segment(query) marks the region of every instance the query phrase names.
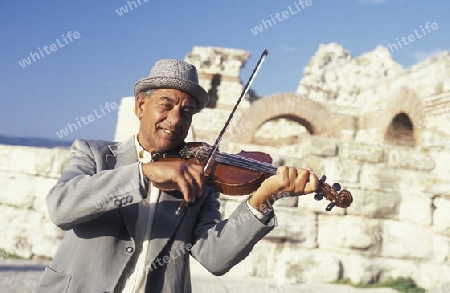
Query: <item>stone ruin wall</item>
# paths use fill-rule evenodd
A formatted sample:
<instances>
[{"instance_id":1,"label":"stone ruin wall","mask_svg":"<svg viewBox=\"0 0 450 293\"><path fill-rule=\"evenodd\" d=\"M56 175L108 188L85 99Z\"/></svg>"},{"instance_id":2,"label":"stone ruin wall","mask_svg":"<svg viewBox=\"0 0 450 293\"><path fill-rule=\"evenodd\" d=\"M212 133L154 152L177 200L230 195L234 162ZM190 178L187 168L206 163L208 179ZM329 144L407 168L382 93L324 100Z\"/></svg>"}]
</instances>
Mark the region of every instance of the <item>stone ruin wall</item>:
<instances>
[{"instance_id":1,"label":"stone ruin wall","mask_svg":"<svg viewBox=\"0 0 450 293\"><path fill-rule=\"evenodd\" d=\"M300 81L297 93L279 93L241 106L221 146L222 151L236 153L242 150L260 150L271 154L275 163L311 167L320 174L327 174L329 183L339 182L354 194L354 202L349 209L335 209L328 213L324 211L326 203L313 201L312 196L282 200L276 203L280 226L258 244L253 253L231 273L274 277L278 280L290 281L301 276L325 282L347 277L356 283L383 280L389 277L411 277L423 288L435 288L450 281L450 217L446 212L450 205L450 168L446 164L450 158L448 121L450 116L450 52L445 53L404 70L384 48L380 47L359 57L353 57L338 44L321 45L305 69L305 77ZM194 120L189 139L213 143L242 89L242 82L238 82L238 72L221 72L228 58L239 59L242 67L249 55L244 51L205 47L196 47L185 59L198 67L201 83L209 91L216 70L234 83L226 85L233 91L219 95L216 106L204 109ZM412 128L407 138L394 136L403 129L394 128L394 120L401 112L408 118ZM231 213L242 198L222 196L222 209L225 217ZM129 98L130 110L134 99Z\"/></svg>"},{"instance_id":2,"label":"stone ruin wall","mask_svg":"<svg viewBox=\"0 0 450 293\"><path fill-rule=\"evenodd\" d=\"M345 72L359 72L357 58L341 56L349 54L338 45L322 45L307 67L297 93L282 93L260 99L253 103L244 102L221 147L221 151L233 153L243 150L259 150L271 154L275 163L313 168L319 175L326 174L328 183L338 182L353 193L354 202L349 209L334 208L330 213L325 211L326 201L316 202L311 195L295 198L285 198L276 203L278 227L259 243L249 257L230 271L230 275L274 277L277 282L330 282L342 278L350 278L353 283L365 283L399 277L412 277L420 286L431 290L450 282L450 168L449 131L446 127L450 109L450 53L445 53L404 70L386 57L367 58L365 71L379 79L374 85L355 81L361 87L332 85L332 66L335 59L349 66ZM53 256L63 232L50 223L45 208L45 195L55 183L68 159L68 149L46 149L0 145L0 178L3 190L0 194L0 211L4 220L1 224L3 239L0 248L6 251L0 257L5 257L10 253L29 258ZM205 47L196 47L186 59L198 66L201 84L207 89L220 93L214 107L204 109L194 120L189 140L213 142L243 87L238 74L250 54L241 50ZM133 115L133 97L122 99L115 140L123 140L137 131L137 120ZM405 145L385 136L398 113L406 113L413 126L411 145ZM233 210L243 197L221 196L221 211L226 218ZM316 62L329 64L330 68L323 66L323 72L317 69ZM224 75L218 84L216 70ZM195 270L203 270L194 261L192 265ZM228 57L234 60L233 66L227 64ZM373 52L384 52L381 47Z\"/></svg>"}]
</instances>

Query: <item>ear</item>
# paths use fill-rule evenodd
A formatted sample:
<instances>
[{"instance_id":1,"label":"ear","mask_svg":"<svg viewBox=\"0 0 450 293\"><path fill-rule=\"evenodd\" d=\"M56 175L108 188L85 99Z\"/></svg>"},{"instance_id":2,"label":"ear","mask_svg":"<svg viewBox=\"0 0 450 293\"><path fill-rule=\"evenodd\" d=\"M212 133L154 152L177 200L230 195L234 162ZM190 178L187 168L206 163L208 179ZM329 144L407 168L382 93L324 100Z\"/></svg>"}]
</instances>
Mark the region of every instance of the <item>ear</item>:
<instances>
[{"instance_id":1,"label":"ear","mask_svg":"<svg viewBox=\"0 0 450 293\"><path fill-rule=\"evenodd\" d=\"M140 120L142 118L145 107L146 96L144 94L140 93L136 96L135 101L135 113L137 117Z\"/></svg>"}]
</instances>

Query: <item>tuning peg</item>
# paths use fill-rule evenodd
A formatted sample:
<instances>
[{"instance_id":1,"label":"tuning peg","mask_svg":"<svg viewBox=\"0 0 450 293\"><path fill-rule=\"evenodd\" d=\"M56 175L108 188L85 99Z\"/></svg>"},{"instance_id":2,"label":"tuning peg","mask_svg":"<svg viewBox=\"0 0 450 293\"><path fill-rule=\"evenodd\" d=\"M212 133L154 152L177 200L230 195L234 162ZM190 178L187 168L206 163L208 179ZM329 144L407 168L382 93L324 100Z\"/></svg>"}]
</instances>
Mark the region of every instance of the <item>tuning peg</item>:
<instances>
[{"instance_id":1,"label":"tuning peg","mask_svg":"<svg viewBox=\"0 0 450 293\"><path fill-rule=\"evenodd\" d=\"M319 180L319 182L324 183L325 182L327 177L325 176L327 175L322 175L322 176Z\"/></svg>"},{"instance_id":2,"label":"tuning peg","mask_svg":"<svg viewBox=\"0 0 450 293\"><path fill-rule=\"evenodd\" d=\"M334 183L332 186L332 188L336 191L342 190L341 189L341 187L339 183Z\"/></svg>"},{"instance_id":3,"label":"tuning peg","mask_svg":"<svg viewBox=\"0 0 450 293\"><path fill-rule=\"evenodd\" d=\"M326 208L326 211L331 211L334 206L336 206L336 203L332 202L329 204L328 205Z\"/></svg>"},{"instance_id":4,"label":"tuning peg","mask_svg":"<svg viewBox=\"0 0 450 293\"><path fill-rule=\"evenodd\" d=\"M314 198L317 202L318 201L322 200L324 196L322 192L318 192L320 193L316 193L314 196Z\"/></svg>"}]
</instances>

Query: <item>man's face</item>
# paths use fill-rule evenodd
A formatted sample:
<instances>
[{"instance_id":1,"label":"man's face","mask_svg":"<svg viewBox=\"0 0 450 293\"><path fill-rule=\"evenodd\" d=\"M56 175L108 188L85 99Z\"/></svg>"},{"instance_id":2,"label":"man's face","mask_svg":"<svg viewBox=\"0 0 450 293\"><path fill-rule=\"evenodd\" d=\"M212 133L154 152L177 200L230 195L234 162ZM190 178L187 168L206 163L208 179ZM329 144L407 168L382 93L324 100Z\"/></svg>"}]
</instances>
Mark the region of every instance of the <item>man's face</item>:
<instances>
[{"instance_id":1,"label":"man's face","mask_svg":"<svg viewBox=\"0 0 450 293\"><path fill-rule=\"evenodd\" d=\"M192 115L198 112L197 105L195 99L191 97L187 94L181 91L173 89L157 89L151 96L139 94L136 99L136 114L140 121L140 127L138 137L139 142L148 152L164 152L178 146L187 136L192 120Z\"/></svg>"}]
</instances>

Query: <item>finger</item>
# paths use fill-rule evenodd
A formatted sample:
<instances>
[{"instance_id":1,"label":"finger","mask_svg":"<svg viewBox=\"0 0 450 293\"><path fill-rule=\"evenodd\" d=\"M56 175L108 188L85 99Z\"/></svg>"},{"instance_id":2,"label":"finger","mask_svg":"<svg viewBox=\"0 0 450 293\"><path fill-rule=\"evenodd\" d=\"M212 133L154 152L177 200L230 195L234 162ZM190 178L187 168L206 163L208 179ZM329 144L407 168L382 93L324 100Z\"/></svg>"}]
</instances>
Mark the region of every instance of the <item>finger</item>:
<instances>
[{"instance_id":1,"label":"finger","mask_svg":"<svg viewBox=\"0 0 450 293\"><path fill-rule=\"evenodd\" d=\"M279 167L276 174L277 178L278 187L279 191L280 191L288 187L289 183L289 168L286 166L282 166L280 167Z\"/></svg>"},{"instance_id":2,"label":"finger","mask_svg":"<svg viewBox=\"0 0 450 293\"><path fill-rule=\"evenodd\" d=\"M200 198L202 195L203 190L204 186L204 181L203 170L201 166L194 166L190 165L192 166L189 170L194 181L193 184L194 182L196 189L196 193L193 195ZM201 168L196 168L196 167L200 167Z\"/></svg>"},{"instance_id":3,"label":"finger","mask_svg":"<svg viewBox=\"0 0 450 293\"><path fill-rule=\"evenodd\" d=\"M305 189L305 194L307 193L311 193L317 191L319 186L319 180L316 174L315 173L311 173L309 177L309 182L306 184Z\"/></svg>"},{"instance_id":4,"label":"finger","mask_svg":"<svg viewBox=\"0 0 450 293\"><path fill-rule=\"evenodd\" d=\"M305 192L305 188L307 183L310 176L310 172L307 170L299 170L295 183L295 188L294 193L298 195L306 193Z\"/></svg>"},{"instance_id":5,"label":"finger","mask_svg":"<svg viewBox=\"0 0 450 293\"><path fill-rule=\"evenodd\" d=\"M295 192L296 182L298 174L297 169L293 167L289 167L288 173L289 179L288 191Z\"/></svg>"},{"instance_id":6,"label":"finger","mask_svg":"<svg viewBox=\"0 0 450 293\"><path fill-rule=\"evenodd\" d=\"M190 194L189 185L186 180L186 179L182 178L184 179L179 179L177 182L177 184L180 190L183 195L183 198L185 202L189 202Z\"/></svg>"},{"instance_id":7,"label":"finger","mask_svg":"<svg viewBox=\"0 0 450 293\"><path fill-rule=\"evenodd\" d=\"M184 176L182 176L178 178L175 183L181 193L182 193L184 201L186 202L190 202L191 194L191 189L189 184L187 180Z\"/></svg>"},{"instance_id":8,"label":"finger","mask_svg":"<svg viewBox=\"0 0 450 293\"><path fill-rule=\"evenodd\" d=\"M188 187L189 191L188 200L186 200L190 203L193 203L195 200L197 192L197 185L194 178L191 173L190 174L187 170L184 174L185 181Z\"/></svg>"}]
</instances>

